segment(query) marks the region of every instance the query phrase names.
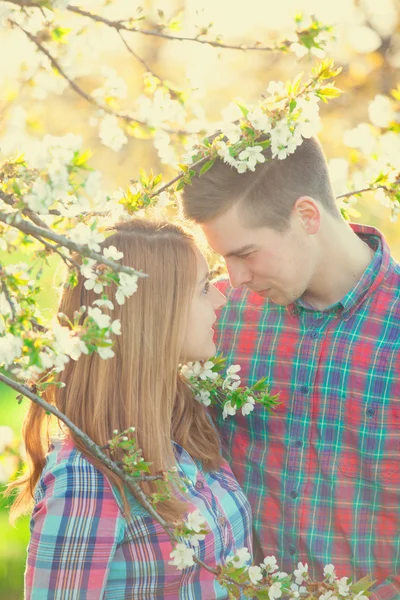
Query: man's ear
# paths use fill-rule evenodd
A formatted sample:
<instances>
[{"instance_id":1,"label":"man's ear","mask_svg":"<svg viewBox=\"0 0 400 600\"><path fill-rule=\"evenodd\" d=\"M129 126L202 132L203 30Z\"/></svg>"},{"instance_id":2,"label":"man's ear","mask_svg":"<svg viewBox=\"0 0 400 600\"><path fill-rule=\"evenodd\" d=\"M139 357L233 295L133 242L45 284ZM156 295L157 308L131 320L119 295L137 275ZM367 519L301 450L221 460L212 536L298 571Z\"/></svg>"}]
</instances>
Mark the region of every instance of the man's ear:
<instances>
[{"instance_id":1,"label":"man's ear","mask_svg":"<svg viewBox=\"0 0 400 600\"><path fill-rule=\"evenodd\" d=\"M321 210L319 205L312 197L306 196L302 196L297 199L292 210L292 216L296 215L305 231L309 234L316 234L319 230L321 222Z\"/></svg>"}]
</instances>

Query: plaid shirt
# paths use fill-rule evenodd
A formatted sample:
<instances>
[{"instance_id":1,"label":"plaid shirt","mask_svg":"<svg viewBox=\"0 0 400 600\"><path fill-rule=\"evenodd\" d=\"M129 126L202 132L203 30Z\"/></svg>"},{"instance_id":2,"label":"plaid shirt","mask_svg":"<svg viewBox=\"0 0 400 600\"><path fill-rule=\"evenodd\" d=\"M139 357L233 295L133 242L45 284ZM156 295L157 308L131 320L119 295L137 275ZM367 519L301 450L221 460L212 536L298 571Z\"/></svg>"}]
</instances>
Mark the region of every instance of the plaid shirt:
<instances>
[{"instance_id":1,"label":"plaid shirt","mask_svg":"<svg viewBox=\"0 0 400 600\"><path fill-rule=\"evenodd\" d=\"M180 571L169 563L172 546L168 536L158 522L130 495L131 517L128 521L123 517L120 497L107 478L82 455L69 439L61 448L50 453L35 495L35 505L31 522L31 533L25 577L26 600L95 600L100 599L115 600L164 598L170 600L226 599L228 594L216 581L214 575L196 565ZM250 507L226 462L218 472L205 473L195 461L179 446L175 445L178 470L186 479L189 501L188 512L199 509L210 531L195 553L201 560L212 566L222 562L239 548L244 546L252 549Z\"/></svg>"},{"instance_id":2,"label":"plaid shirt","mask_svg":"<svg viewBox=\"0 0 400 600\"><path fill-rule=\"evenodd\" d=\"M255 530L259 537L264 554L274 554L284 571L291 571L298 561L307 562L313 577L321 578L324 565L333 563L339 576L362 577L369 573L377 580L373 600L400 600L400 266L391 257L384 238L372 227L353 225L354 231L375 250L375 255L359 282L340 302L324 310L315 310L299 300L287 307L278 306L246 289L232 289L225 280L216 285L229 298L218 319L218 351L228 357L228 364L241 364L243 382L251 384L265 375L271 384L271 391L280 393L281 404L271 416L258 404L248 417L218 418L218 426L233 470L252 506Z\"/></svg>"}]
</instances>

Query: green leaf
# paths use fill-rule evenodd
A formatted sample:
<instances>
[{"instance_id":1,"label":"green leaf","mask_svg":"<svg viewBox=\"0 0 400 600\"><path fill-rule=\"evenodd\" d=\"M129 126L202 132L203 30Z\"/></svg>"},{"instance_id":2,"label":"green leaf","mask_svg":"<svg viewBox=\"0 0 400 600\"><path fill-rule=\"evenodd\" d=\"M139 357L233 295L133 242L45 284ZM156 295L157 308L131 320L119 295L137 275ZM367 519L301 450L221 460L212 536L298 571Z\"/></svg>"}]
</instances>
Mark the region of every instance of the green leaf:
<instances>
[{"instance_id":1,"label":"green leaf","mask_svg":"<svg viewBox=\"0 0 400 600\"><path fill-rule=\"evenodd\" d=\"M243 105L238 102L236 102L237 105L241 111L244 117L247 118L247 117L249 110L246 106Z\"/></svg>"},{"instance_id":2,"label":"green leaf","mask_svg":"<svg viewBox=\"0 0 400 600\"><path fill-rule=\"evenodd\" d=\"M200 176L207 172L214 164L215 163L215 159L212 159L208 161L201 167L199 174Z\"/></svg>"}]
</instances>

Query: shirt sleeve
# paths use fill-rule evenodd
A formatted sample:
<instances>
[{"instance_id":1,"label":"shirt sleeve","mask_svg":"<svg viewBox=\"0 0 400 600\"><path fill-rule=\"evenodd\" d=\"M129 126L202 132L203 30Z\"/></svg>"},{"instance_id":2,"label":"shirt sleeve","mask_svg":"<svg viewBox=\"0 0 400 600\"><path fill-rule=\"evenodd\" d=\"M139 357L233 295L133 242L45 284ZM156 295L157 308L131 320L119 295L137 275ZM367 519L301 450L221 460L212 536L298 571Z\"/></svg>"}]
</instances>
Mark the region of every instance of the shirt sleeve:
<instances>
[{"instance_id":1,"label":"shirt sleeve","mask_svg":"<svg viewBox=\"0 0 400 600\"><path fill-rule=\"evenodd\" d=\"M31 521L31 538L28 550L27 565L25 575L25 600L56 600L61 598L71 600L95 600L103 598L110 566L118 544L122 541L124 533L124 521L108 479L82 456L78 459L58 464L46 473L42 479Z\"/></svg>"}]
</instances>

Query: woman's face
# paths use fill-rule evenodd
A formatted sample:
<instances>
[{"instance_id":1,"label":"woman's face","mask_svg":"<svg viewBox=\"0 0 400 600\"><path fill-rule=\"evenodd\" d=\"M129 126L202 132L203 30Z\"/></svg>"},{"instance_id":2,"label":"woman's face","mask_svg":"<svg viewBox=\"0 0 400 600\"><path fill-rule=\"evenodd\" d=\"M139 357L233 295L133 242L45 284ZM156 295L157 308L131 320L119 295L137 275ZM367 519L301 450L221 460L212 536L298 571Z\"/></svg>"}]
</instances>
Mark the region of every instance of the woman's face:
<instances>
[{"instance_id":1,"label":"woman's face","mask_svg":"<svg viewBox=\"0 0 400 600\"><path fill-rule=\"evenodd\" d=\"M197 278L195 290L192 298L189 313L186 332L182 346L181 357L182 362L186 362L202 360L206 360L215 354L216 348L213 339L214 332L212 327L216 319L215 310L221 308L226 302L226 298L209 280L209 271L207 263L200 251L196 247L197 269Z\"/></svg>"}]
</instances>

